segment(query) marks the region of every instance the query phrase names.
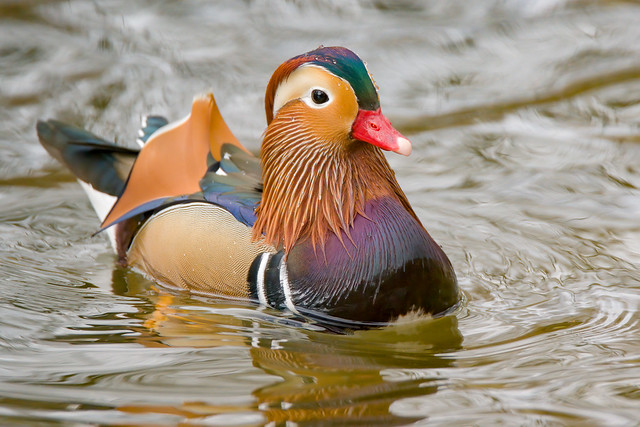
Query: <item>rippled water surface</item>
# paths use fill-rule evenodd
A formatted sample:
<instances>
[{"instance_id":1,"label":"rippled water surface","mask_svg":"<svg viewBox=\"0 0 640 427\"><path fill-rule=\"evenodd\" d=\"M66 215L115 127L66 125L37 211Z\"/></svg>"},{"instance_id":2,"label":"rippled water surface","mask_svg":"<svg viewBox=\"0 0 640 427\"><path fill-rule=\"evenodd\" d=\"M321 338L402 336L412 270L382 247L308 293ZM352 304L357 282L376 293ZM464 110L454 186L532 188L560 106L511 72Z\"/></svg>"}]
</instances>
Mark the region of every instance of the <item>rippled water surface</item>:
<instances>
[{"instance_id":1,"label":"rippled water surface","mask_svg":"<svg viewBox=\"0 0 640 427\"><path fill-rule=\"evenodd\" d=\"M214 2L180 1L40 2L32 0L0 2L0 420L3 425L177 424L258 425L269 423L483 425L639 425L640 403L640 6L634 2L594 0L418 1L244 1ZM427 228L452 259L466 300L454 315L434 321L422 320L352 335L336 335L253 306L169 292L118 266L105 237L90 237L99 225L79 184L37 144L34 127L37 118L58 118L132 145L141 115L154 112L176 120L188 113L193 95L212 89L232 130L256 152L264 126L263 92L272 71L284 60L322 44L348 46L366 60L379 85L384 113L415 143L412 157L388 156L402 185Z\"/></svg>"}]
</instances>

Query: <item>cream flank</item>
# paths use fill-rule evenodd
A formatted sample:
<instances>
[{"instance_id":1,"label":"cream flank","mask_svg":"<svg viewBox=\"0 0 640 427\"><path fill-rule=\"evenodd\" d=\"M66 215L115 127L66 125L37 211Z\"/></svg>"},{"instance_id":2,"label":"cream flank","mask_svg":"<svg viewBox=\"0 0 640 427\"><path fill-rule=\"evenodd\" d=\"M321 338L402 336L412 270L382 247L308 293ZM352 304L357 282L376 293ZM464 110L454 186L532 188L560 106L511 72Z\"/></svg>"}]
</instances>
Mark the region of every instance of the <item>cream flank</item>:
<instances>
[{"instance_id":1,"label":"cream flank","mask_svg":"<svg viewBox=\"0 0 640 427\"><path fill-rule=\"evenodd\" d=\"M251 231L249 227L237 221L233 215L223 208L209 203L195 202L175 205L162 210L147 221L136 235L127 254L129 264L138 269L165 283L182 288L237 297L248 297L247 280L247 273L253 260L262 253L275 253L274 248L264 244L251 242ZM211 238L214 230L216 238Z\"/></svg>"}]
</instances>

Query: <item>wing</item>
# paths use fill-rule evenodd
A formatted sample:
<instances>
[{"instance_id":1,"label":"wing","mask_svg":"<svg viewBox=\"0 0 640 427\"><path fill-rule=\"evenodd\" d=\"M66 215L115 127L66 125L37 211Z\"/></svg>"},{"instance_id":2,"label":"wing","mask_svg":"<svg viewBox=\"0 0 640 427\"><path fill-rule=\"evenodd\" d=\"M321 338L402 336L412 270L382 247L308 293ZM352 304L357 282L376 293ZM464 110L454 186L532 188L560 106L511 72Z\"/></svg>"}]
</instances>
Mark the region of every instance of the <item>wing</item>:
<instances>
[{"instance_id":1,"label":"wing","mask_svg":"<svg viewBox=\"0 0 640 427\"><path fill-rule=\"evenodd\" d=\"M209 167L207 171L199 182L200 190L196 192L177 196L154 199L144 203L132 209L117 219L113 224L121 222L146 212L155 211L177 204L201 201L212 203L221 206L231 213L238 221L250 227L255 223L255 209L262 198L262 187L260 179L260 164L258 158L232 144L225 144L219 149L222 156L219 162L209 155Z\"/></svg>"},{"instance_id":2,"label":"wing","mask_svg":"<svg viewBox=\"0 0 640 427\"><path fill-rule=\"evenodd\" d=\"M201 193L200 182L209 169L209 164L222 161L224 156L222 146L231 146L240 151L248 152L233 135L222 118L212 94L207 95L194 99L191 114L182 121L162 127L150 136L138 155L127 181L124 190L101 225L103 229L132 216L131 212L139 213L143 206L153 206L149 210L158 208L170 200L187 197Z\"/></svg>"}]
</instances>

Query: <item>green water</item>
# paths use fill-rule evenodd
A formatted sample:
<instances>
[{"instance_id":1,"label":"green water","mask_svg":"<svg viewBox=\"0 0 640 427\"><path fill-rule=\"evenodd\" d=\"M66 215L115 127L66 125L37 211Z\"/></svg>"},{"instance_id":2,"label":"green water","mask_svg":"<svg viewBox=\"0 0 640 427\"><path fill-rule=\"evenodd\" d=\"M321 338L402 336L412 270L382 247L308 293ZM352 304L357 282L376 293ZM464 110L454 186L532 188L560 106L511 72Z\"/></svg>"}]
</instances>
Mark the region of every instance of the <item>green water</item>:
<instances>
[{"instance_id":1,"label":"green water","mask_svg":"<svg viewBox=\"0 0 640 427\"><path fill-rule=\"evenodd\" d=\"M523 1L244 1L71 1L60 2L6 1L0 3L0 425L284 425L287 421L304 425L581 425L636 426L640 415L640 4L622 1L541 0ZM377 331L339 336L294 321L285 314L236 303L168 292L119 266L104 236L91 237L99 225L79 184L38 145L34 128L37 118L58 118L132 146L142 115L155 112L177 120L188 113L193 95L213 89L227 123L247 146L257 152L264 127L263 94L270 75L281 61L321 45L346 45L365 59L380 88L383 112L415 144L411 157L387 156L425 227L451 257L464 293L464 303L454 315L436 321L418 320Z\"/></svg>"}]
</instances>

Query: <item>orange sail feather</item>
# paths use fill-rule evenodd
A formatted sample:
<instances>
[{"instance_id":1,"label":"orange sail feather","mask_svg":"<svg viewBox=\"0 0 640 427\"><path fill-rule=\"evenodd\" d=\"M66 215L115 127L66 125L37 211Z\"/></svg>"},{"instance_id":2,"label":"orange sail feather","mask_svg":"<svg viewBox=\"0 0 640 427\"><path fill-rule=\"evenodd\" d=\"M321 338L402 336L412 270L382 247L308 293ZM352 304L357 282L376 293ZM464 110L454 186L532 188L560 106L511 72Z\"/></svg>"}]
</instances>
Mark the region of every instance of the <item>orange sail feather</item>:
<instances>
[{"instance_id":1,"label":"orange sail feather","mask_svg":"<svg viewBox=\"0 0 640 427\"><path fill-rule=\"evenodd\" d=\"M234 136L222 117L212 94L207 94L194 100L191 113L182 121L174 125L169 125L155 133L143 147L134 165L123 193L104 220L102 227L107 228L129 211L143 204L160 198L173 197L200 191L199 182L207 170L207 156L209 152L216 160L220 160L221 154L220 150L223 144L230 143L237 146L243 150L247 151Z\"/></svg>"}]
</instances>

